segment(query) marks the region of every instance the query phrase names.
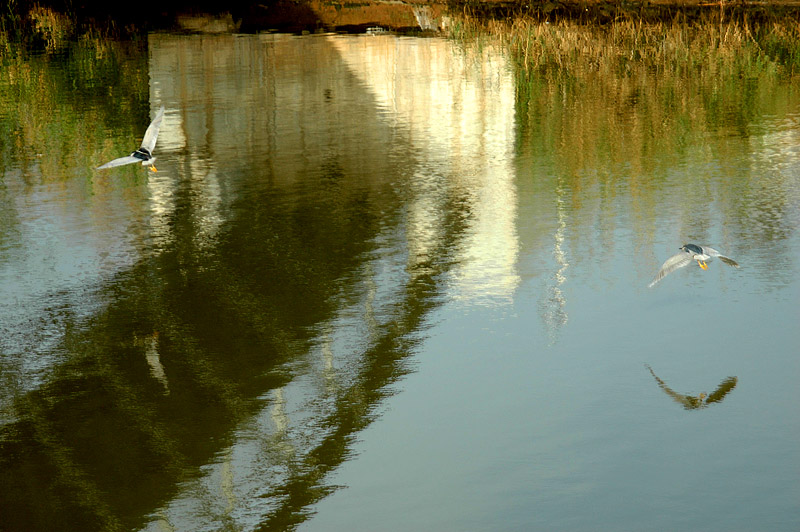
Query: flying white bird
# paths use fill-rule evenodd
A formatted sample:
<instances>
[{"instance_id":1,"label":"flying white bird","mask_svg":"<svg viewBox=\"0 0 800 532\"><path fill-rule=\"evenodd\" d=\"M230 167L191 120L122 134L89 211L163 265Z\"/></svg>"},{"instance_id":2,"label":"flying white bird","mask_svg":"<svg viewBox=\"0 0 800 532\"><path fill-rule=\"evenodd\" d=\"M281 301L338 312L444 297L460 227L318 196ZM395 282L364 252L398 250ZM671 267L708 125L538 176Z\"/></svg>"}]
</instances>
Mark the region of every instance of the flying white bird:
<instances>
[{"instance_id":1,"label":"flying white bird","mask_svg":"<svg viewBox=\"0 0 800 532\"><path fill-rule=\"evenodd\" d=\"M152 156L165 109L166 107L162 106L149 126L146 131L140 147L128 156L115 159L98 167L97 169L105 169L140 162L143 166L147 166L155 172L157 171L154 165L155 157Z\"/></svg>"},{"instance_id":2,"label":"flying white bird","mask_svg":"<svg viewBox=\"0 0 800 532\"><path fill-rule=\"evenodd\" d=\"M701 269L706 270L709 268L705 262L717 257L728 266L739 267L738 263L732 259L722 255L716 250L710 247L691 244L686 244L680 248L680 252L666 260L648 287L652 287L667 275L678 269L690 264L692 261L696 261Z\"/></svg>"}]
</instances>

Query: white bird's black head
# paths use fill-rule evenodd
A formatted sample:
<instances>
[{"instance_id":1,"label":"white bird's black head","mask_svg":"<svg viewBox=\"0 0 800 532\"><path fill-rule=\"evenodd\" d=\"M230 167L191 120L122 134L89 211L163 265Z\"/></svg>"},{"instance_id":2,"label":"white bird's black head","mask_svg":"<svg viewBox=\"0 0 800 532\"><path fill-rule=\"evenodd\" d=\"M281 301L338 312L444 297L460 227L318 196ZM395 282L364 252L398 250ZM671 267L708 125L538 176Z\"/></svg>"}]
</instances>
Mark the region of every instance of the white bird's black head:
<instances>
[{"instance_id":1,"label":"white bird's black head","mask_svg":"<svg viewBox=\"0 0 800 532\"><path fill-rule=\"evenodd\" d=\"M143 161L146 161L152 158L150 151L143 147L141 147L130 155Z\"/></svg>"},{"instance_id":2,"label":"white bird's black head","mask_svg":"<svg viewBox=\"0 0 800 532\"><path fill-rule=\"evenodd\" d=\"M702 254L703 253L702 249L698 246L694 244L686 244L680 248L682 250L688 253Z\"/></svg>"}]
</instances>

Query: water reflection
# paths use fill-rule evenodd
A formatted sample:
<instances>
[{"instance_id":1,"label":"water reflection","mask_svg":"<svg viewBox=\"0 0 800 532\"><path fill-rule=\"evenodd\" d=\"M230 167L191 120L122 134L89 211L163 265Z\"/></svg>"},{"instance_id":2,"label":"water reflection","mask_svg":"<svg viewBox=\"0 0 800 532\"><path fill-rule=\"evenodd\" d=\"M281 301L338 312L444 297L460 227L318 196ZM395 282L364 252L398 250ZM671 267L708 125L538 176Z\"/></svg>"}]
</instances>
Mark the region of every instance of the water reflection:
<instances>
[{"instance_id":1,"label":"water reflection","mask_svg":"<svg viewBox=\"0 0 800 532\"><path fill-rule=\"evenodd\" d=\"M444 215L454 209L464 213L460 251L448 276L450 295L470 303L493 304L509 302L519 281L516 265L519 244L516 232L517 198L513 160L515 133L513 76L507 60L491 45L479 51L458 51L450 42L439 39L411 40L385 36L371 39L366 47L363 40L333 38L331 42L349 68L369 90L394 126L407 133L415 149L414 158L422 162L409 177L409 228L410 258L412 270L430 260L429 243L439 239Z\"/></svg>"},{"instance_id":2,"label":"water reflection","mask_svg":"<svg viewBox=\"0 0 800 532\"><path fill-rule=\"evenodd\" d=\"M169 385L166 373L160 359L160 354L158 350L158 332L154 332L143 337L134 336L134 345L142 347L145 351L144 355L150 370L151 375L163 386L165 394L169 394Z\"/></svg>"},{"instance_id":3,"label":"water reflection","mask_svg":"<svg viewBox=\"0 0 800 532\"><path fill-rule=\"evenodd\" d=\"M649 365L645 365L660 387L670 398L687 410L693 410L705 408L711 404L721 402L736 386L738 382L737 377L728 377L721 382L715 391L710 394L703 392L696 395L681 394L674 391L661 379L657 376Z\"/></svg>"},{"instance_id":4,"label":"water reflection","mask_svg":"<svg viewBox=\"0 0 800 532\"><path fill-rule=\"evenodd\" d=\"M18 529L35 515L45 529L66 506L71 510L60 521L66 529L249 527L284 530L305 519L309 506L331 491L325 477L350 456L349 446L356 434L370 423L392 383L405 374L427 316L450 294L470 302L509 302L516 284L515 188L510 163L513 147L513 87L509 70L485 67L488 51L482 57L459 55L449 42L377 37L369 41L336 37L179 37L154 34L149 41L151 100L168 108L159 136L160 172L143 179L136 168L92 178L115 194L126 194L126 209L115 211L113 201L100 197L103 210L119 213L98 231L106 250L127 243L126 260L110 264L106 275L73 279L78 289L92 288L96 299L70 304L83 314L66 316L53 330L53 345L37 344L41 352L59 351L41 385L12 386L13 396L6 398L2 461L3 506L7 526ZM38 199L42 207L32 222L37 231L49 231L41 213L58 204L82 206L80 196ZM129 141L131 128L108 128L103 153ZM76 250L73 245L58 250L52 262L59 265ZM19 269L21 258L10 253L8 276ZM41 272L51 286L64 286L64 278ZM22 343L3 352L25 360ZM43 243L39 237L19 233L19 242ZM19 181L17 197L36 197ZM44 288L41 301L52 301L53 288ZM407 77L416 72L429 73L411 84ZM88 236L77 228L71 244ZM24 311L40 314L34 305L22 305ZM8 330L26 329L6 320ZM61 219L51 226L71 228ZM104 264L94 260L87 273Z\"/></svg>"},{"instance_id":5,"label":"water reflection","mask_svg":"<svg viewBox=\"0 0 800 532\"><path fill-rule=\"evenodd\" d=\"M330 475L353 457L353 445L413 367L437 320L454 320L454 314L533 310L534 317L507 335L525 344L523 360L537 360L518 389L546 395L536 418L559 421L550 398L559 393L567 407L582 397L609 397L593 374L582 393L566 394L546 371L556 358L594 368L579 349L554 357L575 321L585 319L593 284L598 308L617 298L639 310L631 293L609 289L642 285L652 274L665 241L721 241L769 282L792 279L798 192L792 126L777 138L784 150L752 159L752 173L719 164L742 150L741 138L705 138L700 128L680 131L693 139L678 161L669 150L650 152L652 142L664 141L644 111L604 115L607 100L587 82L588 98L575 98L574 87L543 84L539 100L520 103L508 61L492 45L470 51L439 39L325 36L156 36L126 61L114 54L98 67L109 77L94 81L114 88L115 75L148 88L146 98L133 89L113 105L135 110L125 115L96 103L89 115L99 124L92 134L79 128L62 144L85 146L84 135L103 153L125 145L161 101L168 108L159 138L159 172L145 179L135 167L111 178L90 172L100 155L88 152L69 158L58 148L40 164L17 149L3 161L0 285L4 312L0 313L3 415L0 439L0 512L8 529L47 530L57 521L66 529L289 529L308 518L314 504L336 489ZM492 423L514 403L525 407L510 430L529 421L528 396L515 403L507 397L519 360L496 356L499 387L478 404L457 396L472 408L493 407ZM677 394L650 370L662 390L688 409L721 401L737 383L730 377L709 397ZM65 133L40 140L50 108L45 106L20 126L38 152ZM590 345L652 333L652 329L600 331L596 325ZM562 448L559 430L536 434ZM781 269L772 275L757 258L760 252ZM32 58L32 71L47 80L44 65ZM579 372L570 366L551 373L571 376ZM69 99L52 105L63 110L77 105ZM454 358L453 371L471 365ZM32 109L35 93L21 92ZM480 376L468 386L487 385ZM440 396L425 404L436 410ZM486 431L499 439L508 431Z\"/></svg>"},{"instance_id":6,"label":"water reflection","mask_svg":"<svg viewBox=\"0 0 800 532\"><path fill-rule=\"evenodd\" d=\"M553 256L557 270L550 276L547 289L540 302L540 307L551 344L557 341L559 332L568 321L568 314L566 308L566 298L561 286L567 281L566 272L569 266L567 251L564 247L567 228L567 222L569 210L565 200L565 189L559 185L556 189L556 205L557 225L553 237Z\"/></svg>"}]
</instances>

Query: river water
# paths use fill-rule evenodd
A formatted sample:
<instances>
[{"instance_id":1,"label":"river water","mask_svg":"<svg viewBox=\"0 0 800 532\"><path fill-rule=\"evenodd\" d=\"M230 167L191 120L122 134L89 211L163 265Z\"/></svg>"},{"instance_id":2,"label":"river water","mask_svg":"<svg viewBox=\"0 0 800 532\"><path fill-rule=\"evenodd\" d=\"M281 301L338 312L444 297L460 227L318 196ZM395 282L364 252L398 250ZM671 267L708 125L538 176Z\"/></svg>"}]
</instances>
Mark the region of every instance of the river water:
<instances>
[{"instance_id":1,"label":"river water","mask_svg":"<svg viewBox=\"0 0 800 532\"><path fill-rule=\"evenodd\" d=\"M524 90L507 54L489 42L474 47L439 38L326 35L197 36L153 34L144 42L82 44L67 52L7 58L0 81L0 380L0 530L454 530L797 530L800 526L800 328L800 92L795 84L760 71L729 80L718 74L671 80L667 74L610 77L598 70L527 79ZM714 259L706 272L693 263L647 288L662 263L687 242L712 246L740 263L736 269ZM166 109L155 152L157 173L136 165L98 171L96 166L134 150L150 120L162 104Z\"/></svg>"}]
</instances>

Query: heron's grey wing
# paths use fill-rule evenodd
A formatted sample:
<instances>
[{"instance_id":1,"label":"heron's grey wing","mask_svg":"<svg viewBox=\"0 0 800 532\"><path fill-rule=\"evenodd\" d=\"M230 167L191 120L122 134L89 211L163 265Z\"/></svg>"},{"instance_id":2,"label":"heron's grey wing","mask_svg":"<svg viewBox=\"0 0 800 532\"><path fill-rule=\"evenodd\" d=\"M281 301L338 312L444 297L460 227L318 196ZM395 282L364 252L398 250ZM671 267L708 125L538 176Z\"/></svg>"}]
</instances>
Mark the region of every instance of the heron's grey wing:
<instances>
[{"instance_id":1,"label":"heron's grey wing","mask_svg":"<svg viewBox=\"0 0 800 532\"><path fill-rule=\"evenodd\" d=\"M104 169L109 168L131 164L137 162L141 162L142 160L138 158L131 156L127 156L119 158L113 160L96 168L99 169Z\"/></svg>"},{"instance_id":2,"label":"heron's grey wing","mask_svg":"<svg viewBox=\"0 0 800 532\"><path fill-rule=\"evenodd\" d=\"M706 403L711 403L718 402L722 401L727 394L735 387L738 381L737 377L729 377L723 381L714 392L709 395L706 400Z\"/></svg>"},{"instance_id":3,"label":"heron's grey wing","mask_svg":"<svg viewBox=\"0 0 800 532\"><path fill-rule=\"evenodd\" d=\"M141 147L146 149L151 155L155 146L160 126L162 121L165 108L163 105L157 113L155 117L148 127L146 131L142 142Z\"/></svg>"},{"instance_id":4,"label":"heron's grey wing","mask_svg":"<svg viewBox=\"0 0 800 532\"><path fill-rule=\"evenodd\" d=\"M692 256L688 253L681 251L681 252L671 257L665 261L661 268L648 286L648 287L652 287L667 275L678 269L688 265L692 260Z\"/></svg>"},{"instance_id":5,"label":"heron's grey wing","mask_svg":"<svg viewBox=\"0 0 800 532\"><path fill-rule=\"evenodd\" d=\"M710 257L716 257L720 259L724 263L730 266L739 267L738 263L734 260L728 257L721 255L718 251L713 248L705 246L701 246L704 253Z\"/></svg>"},{"instance_id":6,"label":"heron's grey wing","mask_svg":"<svg viewBox=\"0 0 800 532\"><path fill-rule=\"evenodd\" d=\"M724 263L730 266L739 267L738 263L734 260L728 257L721 255L718 251L713 248L705 246L701 246L705 254L711 257L716 257L720 259Z\"/></svg>"}]
</instances>

